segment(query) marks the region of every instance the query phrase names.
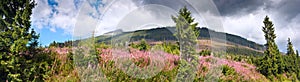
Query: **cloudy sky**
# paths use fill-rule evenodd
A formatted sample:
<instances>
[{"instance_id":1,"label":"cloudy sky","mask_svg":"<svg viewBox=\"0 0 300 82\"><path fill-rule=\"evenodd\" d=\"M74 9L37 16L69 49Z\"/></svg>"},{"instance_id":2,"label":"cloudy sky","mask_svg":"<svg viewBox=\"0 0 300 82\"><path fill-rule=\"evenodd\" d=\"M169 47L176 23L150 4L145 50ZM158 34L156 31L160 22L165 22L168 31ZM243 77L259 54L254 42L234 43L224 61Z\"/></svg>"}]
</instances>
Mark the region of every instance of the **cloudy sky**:
<instances>
[{"instance_id":1,"label":"cloudy sky","mask_svg":"<svg viewBox=\"0 0 300 82\"><path fill-rule=\"evenodd\" d=\"M265 43L263 31L261 31L263 24L263 20L266 15L269 16L275 25L277 37L276 41L281 51L285 51L286 47L287 39L289 36L297 49L300 49L300 7L299 9L300 0L185 0L113 0L36 0L37 6L34 8L31 20L32 20L32 27L41 34L40 41L43 45L47 45L53 41L57 41L61 42L69 40L87 37L94 32L98 35L118 29L128 31L140 29L147 29L162 26L173 26L175 25L171 19L171 15L175 16L177 11L184 6L187 6L192 12L192 16L196 18L196 22L200 22L199 27L207 27L213 30L227 32L233 34L239 35L257 43L263 44Z\"/></svg>"}]
</instances>

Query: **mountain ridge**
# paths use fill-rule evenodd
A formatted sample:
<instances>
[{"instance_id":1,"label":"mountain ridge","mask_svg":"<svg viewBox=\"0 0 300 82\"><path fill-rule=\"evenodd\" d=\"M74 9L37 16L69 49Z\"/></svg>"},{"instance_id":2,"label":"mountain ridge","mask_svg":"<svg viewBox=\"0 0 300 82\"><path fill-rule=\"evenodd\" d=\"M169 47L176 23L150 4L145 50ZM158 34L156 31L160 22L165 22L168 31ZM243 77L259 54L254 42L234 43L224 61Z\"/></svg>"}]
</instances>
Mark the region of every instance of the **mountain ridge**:
<instances>
[{"instance_id":1,"label":"mountain ridge","mask_svg":"<svg viewBox=\"0 0 300 82\"><path fill-rule=\"evenodd\" d=\"M120 33L114 33L115 31L107 32L114 35L107 35L107 33L104 33L106 34L95 37L98 40L95 42L107 42L112 40L123 40L121 39L125 37L128 39L127 37L130 37L130 41L138 41L142 39L145 39L151 41L174 41L178 40L173 35L173 34L175 31L175 27L159 27L157 28L147 29L131 31L126 32L118 30L116 30ZM257 50L264 50L264 46L260 44L254 42L240 36L223 32L218 32L205 27L199 28L201 27L197 27L197 31L198 29L200 32L200 36L196 39L200 40L207 39L211 39L211 35L220 35L221 37L213 37L218 39L222 39L226 38L226 43L235 45L240 46L238 45L248 47ZM225 34L225 37L222 37L222 34L224 36Z\"/></svg>"}]
</instances>

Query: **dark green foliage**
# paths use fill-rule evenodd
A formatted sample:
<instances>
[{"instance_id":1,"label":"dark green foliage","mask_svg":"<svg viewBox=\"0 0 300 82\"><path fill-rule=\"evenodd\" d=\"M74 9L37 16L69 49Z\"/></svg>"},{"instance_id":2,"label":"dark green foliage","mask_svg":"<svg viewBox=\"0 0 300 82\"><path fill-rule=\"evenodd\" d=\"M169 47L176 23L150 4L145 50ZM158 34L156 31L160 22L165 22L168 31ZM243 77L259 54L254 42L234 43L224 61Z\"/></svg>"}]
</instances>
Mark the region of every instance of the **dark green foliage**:
<instances>
[{"instance_id":1,"label":"dark green foliage","mask_svg":"<svg viewBox=\"0 0 300 82\"><path fill-rule=\"evenodd\" d=\"M139 48L140 50L144 50L145 51L150 49L149 43L148 45L145 39L142 39L140 45L139 43Z\"/></svg>"},{"instance_id":2,"label":"dark green foliage","mask_svg":"<svg viewBox=\"0 0 300 82\"><path fill-rule=\"evenodd\" d=\"M75 71L74 73L75 68L74 63L74 57L73 59L74 54L73 53L63 54L59 54L55 52L51 51L45 55L52 55L50 56L54 57L54 61L51 62L53 62L51 67L49 68L51 69L50 72L49 76L51 77L47 77L45 81L48 82L48 81L51 82L63 81L64 82L76 82L80 81L80 79L76 73Z\"/></svg>"},{"instance_id":3,"label":"dark green foliage","mask_svg":"<svg viewBox=\"0 0 300 82\"><path fill-rule=\"evenodd\" d=\"M138 41L142 39L142 38L153 41L175 41L179 40L172 34L175 32L176 28L174 27L163 27L159 28L155 28L147 30L139 30L131 32L125 32L112 36L103 35L96 37L98 42L103 42L110 43L111 41L111 39L121 39L124 37L130 37L131 41ZM248 40L244 38L239 36L226 33L218 32L214 31L204 27L202 28L197 27L196 29L200 32L199 35L198 39L210 39L210 35L226 35L226 39L228 44L233 44L240 45L252 48L256 50L264 50L264 46ZM214 38L218 38L220 37L216 37Z\"/></svg>"},{"instance_id":4,"label":"dark green foliage","mask_svg":"<svg viewBox=\"0 0 300 82\"><path fill-rule=\"evenodd\" d=\"M231 82L242 81L243 82L243 78L242 80L243 77L239 77L241 76L235 71L235 69L227 65L223 65L221 66L222 74L223 76L217 81L220 82Z\"/></svg>"},{"instance_id":5,"label":"dark green foliage","mask_svg":"<svg viewBox=\"0 0 300 82\"><path fill-rule=\"evenodd\" d=\"M210 56L211 55L211 51L209 50L203 50L199 52L199 55L202 56Z\"/></svg>"},{"instance_id":6,"label":"dark green foliage","mask_svg":"<svg viewBox=\"0 0 300 82\"><path fill-rule=\"evenodd\" d=\"M299 55L298 50L296 51L297 55L297 66L296 64L297 68L297 74L296 72L298 80L300 80L300 59Z\"/></svg>"},{"instance_id":7,"label":"dark green foliage","mask_svg":"<svg viewBox=\"0 0 300 82\"><path fill-rule=\"evenodd\" d=\"M262 52L255 50L250 49L243 47L236 46L234 47L227 47L226 49L226 53L231 54L241 55L250 56L263 56L263 52Z\"/></svg>"},{"instance_id":8,"label":"dark green foliage","mask_svg":"<svg viewBox=\"0 0 300 82\"><path fill-rule=\"evenodd\" d=\"M33 9L35 5L35 1L31 0L1 0L0 3L0 52L1 56L0 58L1 62L0 67L1 74L0 79L2 81L8 80L9 81L42 81L45 77L46 79L47 75L48 67L51 66L52 60L50 56L45 53L43 53L43 49L37 49L38 44L37 39L38 41L39 35L32 29L30 29L31 25L30 24L30 17L32 13L32 9Z\"/></svg>"},{"instance_id":9,"label":"dark green foliage","mask_svg":"<svg viewBox=\"0 0 300 82\"><path fill-rule=\"evenodd\" d=\"M58 43L55 41L53 41L53 42L49 44L50 49L52 47L58 47Z\"/></svg>"},{"instance_id":10,"label":"dark green foliage","mask_svg":"<svg viewBox=\"0 0 300 82\"><path fill-rule=\"evenodd\" d=\"M72 45L73 41L66 41L62 43L53 41L53 42L49 44L50 49L52 47L61 48L66 47L70 47L68 48L72 47Z\"/></svg>"},{"instance_id":11,"label":"dark green foliage","mask_svg":"<svg viewBox=\"0 0 300 82\"><path fill-rule=\"evenodd\" d=\"M293 48L292 42L290 41L290 37L288 40L287 49L287 56L285 56L286 67L285 71L286 69L286 72L293 73L293 72L297 72L297 65L296 67L297 63L297 56Z\"/></svg>"},{"instance_id":12,"label":"dark green foliage","mask_svg":"<svg viewBox=\"0 0 300 82\"><path fill-rule=\"evenodd\" d=\"M196 39L197 41L197 37L199 34L199 32L194 32L197 30L195 30L198 23L194 23L194 18L192 18L191 13L185 6L184 8L180 9L179 14L177 17L172 16L173 21L176 23L176 29L174 35L178 40L180 44L180 50L181 54L180 66L178 70L177 81L183 82L186 81L193 81L195 74L195 70L197 66L198 62L198 58L196 54L195 45L196 43L197 45Z\"/></svg>"},{"instance_id":13,"label":"dark green foliage","mask_svg":"<svg viewBox=\"0 0 300 82\"><path fill-rule=\"evenodd\" d=\"M270 78L271 80L270 76L277 76L278 74L282 74L284 71L284 63L281 55L277 46L275 42L276 34L275 36L273 24L269 19L270 18L266 16L266 18L264 20L264 24L263 31L265 34L265 38L267 42L265 45L266 47L266 49L264 53L265 54L263 58L260 61L259 59L260 63L258 65L258 70L264 75Z\"/></svg>"},{"instance_id":14,"label":"dark green foliage","mask_svg":"<svg viewBox=\"0 0 300 82\"><path fill-rule=\"evenodd\" d=\"M295 52L293 48L293 45L290 39L291 38L288 38L287 51L287 55L297 57Z\"/></svg>"},{"instance_id":15,"label":"dark green foliage","mask_svg":"<svg viewBox=\"0 0 300 82\"><path fill-rule=\"evenodd\" d=\"M237 44L251 48L257 50L264 50L264 46L256 43L248 40L242 37L230 34L226 33L226 37L227 43L232 43Z\"/></svg>"},{"instance_id":16,"label":"dark green foliage","mask_svg":"<svg viewBox=\"0 0 300 82\"><path fill-rule=\"evenodd\" d=\"M176 31L175 35L179 40L179 36L184 36L183 35L183 34L181 35L180 30L179 28L183 29L187 30L185 29L190 28L193 32L189 34L195 34L191 36L196 36L196 38L198 37L200 33L196 26L198 25L198 23L194 23L195 17L194 19L191 15L191 12L185 7L181 9L180 9L179 13L177 14L179 14L178 18L177 18L173 16L172 18L173 20L176 24L176 29L177 33ZM189 26L184 26L187 24ZM181 24L183 25L178 25ZM181 27L178 27L179 26Z\"/></svg>"},{"instance_id":17,"label":"dark green foliage","mask_svg":"<svg viewBox=\"0 0 300 82\"><path fill-rule=\"evenodd\" d=\"M180 54L179 45L178 44L174 44L165 42L162 44L162 46L165 52L176 55L179 55Z\"/></svg>"},{"instance_id":18,"label":"dark green foliage","mask_svg":"<svg viewBox=\"0 0 300 82\"><path fill-rule=\"evenodd\" d=\"M64 62L66 62L60 65L57 65L62 67L56 67L60 70L57 72L62 72L62 74L67 74L65 75L70 74L70 71L71 73L73 69L74 71L73 57L73 53L69 53L68 52L67 57Z\"/></svg>"},{"instance_id":19,"label":"dark green foliage","mask_svg":"<svg viewBox=\"0 0 300 82\"><path fill-rule=\"evenodd\" d=\"M35 53L30 59L28 58L29 59L24 59L24 62L27 62L25 63L23 63L21 67L23 69L20 69L25 71L22 73L21 73L22 78L20 78L24 81L44 81L45 79L50 77L51 75L51 68L53 65L53 61L54 63L55 58L52 54L52 52L46 52L42 51L45 49L39 49L38 52Z\"/></svg>"},{"instance_id":20,"label":"dark green foliage","mask_svg":"<svg viewBox=\"0 0 300 82\"><path fill-rule=\"evenodd\" d=\"M299 55L299 53L297 49L296 52L297 58Z\"/></svg>"},{"instance_id":21,"label":"dark green foliage","mask_svg":"<svg viewBox=\"0 0 300 82\"><path fill-rule=\"evenodd\" d=\"M103 42L99 44L96 44L95 48L96 46L96 48L105 49L111 48L111 46L106 44Z\"/></svg>"},{"instance_id":22,"label":"dark green foliage","mask_svg":"<svg viewBox=\"0 0 300 82\"><path fill-rule=\"evenodd\" d=\"M235 69L227 65L223 65L222 67L222 71L223 75L228 76L228 75L232 75L236 74Z\"/></svg>"},{"instance_id":23,"label":"dark green foliage","mask_svg":"<svg viewBox=\"0 0 300 82\"><path fill-rule=\"evenodd\" d=\"M297 81L295 80L300 79L299 76L300 78L300 72L299 74L300 70L299 71L300 67L299 65L300 65L298 53L298 51L296 51L296 54L293 48L294 47L291 41L290 42L290 37L288 40L287 49L287 53L285 57L284 55L285 67L286 65L285 70L287 72L287 76L291 78L292 78L293 81Z\"/></svg>"},{"instance_id":24,"label":"dark green foliage","mask_svg":"<svg viewBox=\"0 0 300 82\"><path fill-rule=\"evenodd\" d=\"M176 37L173 36L172 33L173 35L172 31L175 31L174 27L169 27L171 28L158 28L150 30L140 30L132 32L128 32L120 34L120 38L122 36L124 36L124 34L132 34L131 36L131 40L134 41L138 41L144 38L144 39L156 41L162 41L177 40ZM108 38L107 40L109 40ZM117 36L116 37L117 39Z\"/></svg>"},{"instance_id":25,"label":"dark green foliage","mask_svg":"<svg viewBox=\"0 0 300 82\"><path fill-rule=\"evenodd\" d=\"M150 49L150 45L148 44L147 43L145 39L142 39L140 43L138 44L131 43L130 46L133 48L140 49L138 50L146 51Z\"/></svg>"}]
</instances>

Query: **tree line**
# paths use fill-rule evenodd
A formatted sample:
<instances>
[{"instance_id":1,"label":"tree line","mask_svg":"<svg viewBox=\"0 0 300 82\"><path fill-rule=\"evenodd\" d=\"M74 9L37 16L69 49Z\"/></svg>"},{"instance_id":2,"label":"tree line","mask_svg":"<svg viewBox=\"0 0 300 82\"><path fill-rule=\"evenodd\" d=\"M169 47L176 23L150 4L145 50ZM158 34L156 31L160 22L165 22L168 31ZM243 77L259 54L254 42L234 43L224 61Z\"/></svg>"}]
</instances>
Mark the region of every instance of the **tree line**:
<instances>
[{"instance_id":1,"label":"tree line","mask_svg":"<svg viewBox=\"0 0 300 82\"><path fill-rule=\"evenodd\" d=\"M282 80L281 77L282 79L283 74L293 79L293 81L296 81L298 79L300 79L300 68L299 55L297 50L295 54L295 52L293 48L292 42L291 42L289 37L287 47L287 51L286 55L282 55L279 51L277 44L275 43L275 39L276 37L274 25L268 16L266 16L263 22L264 24L262 31L264 32L265 39L267 42L265 45L266 49L264 52L264 56L258 60L257 66L259 71L268 78L272 80L274 80L277 76L277 79Z\"/></svg>"}]
</instances>

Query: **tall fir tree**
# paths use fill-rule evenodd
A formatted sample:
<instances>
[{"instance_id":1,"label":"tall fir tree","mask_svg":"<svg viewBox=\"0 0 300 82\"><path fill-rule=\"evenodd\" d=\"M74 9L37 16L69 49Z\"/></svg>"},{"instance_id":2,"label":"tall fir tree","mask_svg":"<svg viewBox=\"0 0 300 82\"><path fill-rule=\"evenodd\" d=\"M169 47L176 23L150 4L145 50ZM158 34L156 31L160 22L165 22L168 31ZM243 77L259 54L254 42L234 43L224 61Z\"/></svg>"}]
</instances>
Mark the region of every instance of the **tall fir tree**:
<instances>
[{"instance_id":1,"label":"tall fir tree","mask_svg":"<svg viewBox=\"0 0 300 82\"><path fill-rule=\"evenodd\" d=\"M296 56L299 57L299 54L297 49L296 52Z\"/></svg>"},{"instance_id":2,"label":"tall fir tree","mask_svg":"<svg viewBox=\"0 0 300 82\"><path fill-rule=\"evenodd\" d=\"M293 48L293 45L289 37L288 40L287 51L287 55L291 56L295 56L296 58L296 54Z\"/></svg>"},{"instance_id":3,"label":"tall fir tree","mask_svg":"<svg viewBox=\"0 0 300 82\"><path fill-rule=\"evenodd\" d=\"M296 67L297 73L296 72L297 76L298 80L300 80L300 59L299 55L298 50L296 50L296 54L297 58L296 63L297 69Z\"/></svg>"},{"instance_id":4,"label":"tall fir tree","mask_svg":"<svg viewBox=\"0 0 300 82\"><path fill-rule=\"evenodd\" d=\"M262 31L265 33L265 39L267 43L265 44L266 50L264 52L265 55L264 56L260 62L259 66L258 67L260 68L258 68L261 73L266 76L267 76L270 80L272 76L277 76L275 75L280 74L284 72L284 63L282 57L282 56L279 51L277 44L275 42L276 35L274 34L275 30L273 26L274 26L272 22L273 21L270 21L268 16L266 16L263 22L264 24Z\"/></svg>"},{"instance_id":5,"label":"tall fir tree","mask_svg":"<svg viewBox=\"0 0 300 82\"><path fill-rule=\"evenodd\" d=\"M194 19L191 15L191 12L185 7L181 9L180 10L177 17L172 16L173 21L176 23L176 31L174 35L179 41L180 45L180 49L181 55L180 65L177 76L177 81L183 82L188 81L193 81L195 74L197 63L198 56L196 55L195 44L197 44L197 38L199 35L199 31L197 31L196 27L198 23L194 23Z\"/></svg>"},{"instance_id":6,"label":"tall fir tree","mask_svg":"<svg viewBox=\"0 0 300 82\"><path fill-rule=\"evenodd\" d=\"M297 65L296 67L297 63L297 57L295 52L293 48L293 45L290 39L291 38L288 38L287 51L287 56L285 61L288 63L286 63L287 67L286 65L286 71L290 73L293 73L297 71Z\"/></svg>"},{"instance_id":7,"label":"tall fir tree","mask_svg":"<svg viewBox=\"0 0 300 82\"><path fill-rule=\"evenodd\" d=\"M38 77L41 81L43 76L42 70L44 72L46 71L42 69L37 69L48 65L45 63L41 64L41 61L47 60L48 59L44 59L42 60L37 57L40 57L49 58L44 55L42 55L36 56L38 43L37 41L39 37L39 35L32 29L30 29L31 25L30 17L32 13L32 9L33 9L35 5L35 1L31 0L1 0L0 3L0 55L1 53L0 60L1 61L0 68L1 73L0 80L1 81L30 81L34 80L37 81Z\"/></svg>"}]
</instances>

